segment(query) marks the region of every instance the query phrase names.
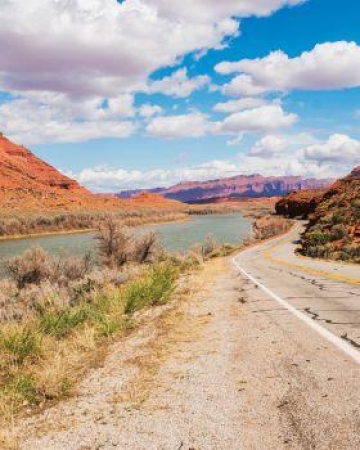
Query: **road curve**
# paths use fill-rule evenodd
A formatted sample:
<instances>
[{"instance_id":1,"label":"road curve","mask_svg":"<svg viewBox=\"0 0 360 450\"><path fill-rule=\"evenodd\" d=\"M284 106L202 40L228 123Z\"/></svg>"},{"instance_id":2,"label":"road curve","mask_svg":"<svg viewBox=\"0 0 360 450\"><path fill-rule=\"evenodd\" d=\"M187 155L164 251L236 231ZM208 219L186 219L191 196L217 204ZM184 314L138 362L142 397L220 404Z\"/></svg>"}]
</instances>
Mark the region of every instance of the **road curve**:
<instances>
[{"instance_id":1,"label":"road curve","mask_svg":"<svg viewBox=\"0 0 360 450\"><path fill-rule=\"evenodd\" d=\"M241 277L240 300L244 307L243 327L239 331L244 355L240 373L248 382L247 388L243 393L242 423L246 431L243 436L243 449L266 450L308 449L325 450L360 450L360 374L359 370L360 350L360 266L324 262L296 256L294 250L301 228L300 224L287 235L259 245L237 255L233 260Z\"/></svg>"},{"instance_id":2,"label":"road curve","mask_svg":"<svg viewBox=\"0 0 360 450\"><path fill-rule=\"evenodd\" d=\"M289 234L261 244L241 253L234 258L234 263L244 276L259 287L271 298L317 333L330 342L360 365L360 265L324 261L301 257L295 254L296 243L302 230L302 226L298 225Z\"/></svg>"}]
</instances>

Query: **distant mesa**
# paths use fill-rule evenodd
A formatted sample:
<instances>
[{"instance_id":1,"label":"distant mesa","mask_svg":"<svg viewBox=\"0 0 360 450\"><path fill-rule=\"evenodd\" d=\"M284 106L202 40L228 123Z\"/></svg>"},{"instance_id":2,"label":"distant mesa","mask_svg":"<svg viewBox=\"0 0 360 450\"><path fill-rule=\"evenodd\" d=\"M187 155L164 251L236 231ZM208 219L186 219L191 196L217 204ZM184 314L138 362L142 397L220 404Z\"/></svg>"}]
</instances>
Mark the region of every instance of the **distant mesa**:
<instances>
[{"instance_id":1,"label":"distant mesa","mask_svg":"<svg viewBox=\"0 0 360 450\"><path fill-rule=\"evenodd\" d=\"M121 198L134 198L140 195L147 194L156 194L164 196L165 198L172 199L187 203L218 203L224 201L236 201L247 198L267 198L283 196L293 191L300 191L308 189L316 190L330 185L332 180L303 179L299 176L275 177L266 177L257 174L253 175L239 175L234 177L203 181L183 182L167 188L158 188L146 190L133 190L120 192L117 196Z\"/></svg>"}]
</instances>

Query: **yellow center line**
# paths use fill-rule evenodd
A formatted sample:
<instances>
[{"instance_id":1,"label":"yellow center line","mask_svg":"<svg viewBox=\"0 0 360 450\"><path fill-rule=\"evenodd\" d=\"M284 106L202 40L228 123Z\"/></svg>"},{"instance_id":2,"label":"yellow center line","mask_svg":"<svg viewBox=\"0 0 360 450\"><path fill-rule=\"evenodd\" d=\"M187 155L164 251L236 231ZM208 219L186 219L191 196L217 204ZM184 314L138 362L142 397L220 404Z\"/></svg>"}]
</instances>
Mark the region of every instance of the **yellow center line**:
<instances>
[{"instance_id":1,"label":"yellow center line","mask_svg":"<svg viewBox=\"0 0 360 450\"><path fill-rule=\"evenodd\" d=\"M325 277L332 280L344 282L354 285L360 285L360 279L358 279L339 274L335 274L324 270L316 269L300 264L289 262L273 256L273 252L275 251L289 241L288 239L282 241L278 244L263 253L266 260L288 267L294 268L312 275L320 276Z\"/></svg>"}]
</instances>

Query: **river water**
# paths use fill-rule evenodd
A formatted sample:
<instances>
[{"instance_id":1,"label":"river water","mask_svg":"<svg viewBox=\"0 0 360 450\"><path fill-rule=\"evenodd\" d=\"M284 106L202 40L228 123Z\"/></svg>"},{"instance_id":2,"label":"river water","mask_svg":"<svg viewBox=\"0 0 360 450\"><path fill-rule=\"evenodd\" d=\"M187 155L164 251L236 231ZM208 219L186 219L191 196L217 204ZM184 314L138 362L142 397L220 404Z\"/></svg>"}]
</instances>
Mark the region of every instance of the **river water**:
<instances>
[{"instance_id":1,"label":"river water","mask_svg":"<svg viewBox=\"0 0 360 450\"><path fill-rule=\"evenodd\" d=\"M184 251L189 250L195 243L203 243L209 234L220 244L225 243L237 244L251 233L251 223L238 213L236 214L197 216L193 216L190 221L166 223L149 226L144 226L136 228L136 233L152 230L156 232L162 244L163 248L169 251ZM83 255L90 251L93 253L96 251L96 241L93 233L79 234L57 235L2 241L0 243L0 263L16 255L33 246L41 246L51 254L58 256Z\"/></svg>"}]
</instances>

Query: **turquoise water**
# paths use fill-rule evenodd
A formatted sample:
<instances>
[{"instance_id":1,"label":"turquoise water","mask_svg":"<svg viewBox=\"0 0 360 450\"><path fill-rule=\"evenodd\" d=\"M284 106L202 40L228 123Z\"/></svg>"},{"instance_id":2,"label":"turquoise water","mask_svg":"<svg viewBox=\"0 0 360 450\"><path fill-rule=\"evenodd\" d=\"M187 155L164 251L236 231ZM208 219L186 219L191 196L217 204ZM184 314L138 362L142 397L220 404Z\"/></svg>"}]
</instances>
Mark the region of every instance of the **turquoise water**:
<instances>
[{"instance_id":1,"label":"turquoise water","mask_svg":"<svg viewBox=\"0 0 360 450\"><path fill-rule=\"evenodd\" d=\"M168 223L149 226L138 227L137 232L139 233L150 230L154 230L157 234L164 248L169 251L185 251L189 249L196 243L203 243L208 235L212 235L215 240L219 243L231 243L236 244L249 235L251 231L251 224L239 214L230 214L228 215L218 215L196 216L191 220L184 222ZM21 253L25 250L36 245L42 247L52 254L58 256L83 255L90 251L95 253L96 242L93 233L88 233L84 234L56 235L5 241L0 241L0 262L8 259L13 256Z\"/></svg>"}]
</instances>

